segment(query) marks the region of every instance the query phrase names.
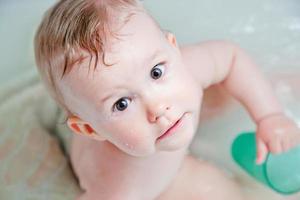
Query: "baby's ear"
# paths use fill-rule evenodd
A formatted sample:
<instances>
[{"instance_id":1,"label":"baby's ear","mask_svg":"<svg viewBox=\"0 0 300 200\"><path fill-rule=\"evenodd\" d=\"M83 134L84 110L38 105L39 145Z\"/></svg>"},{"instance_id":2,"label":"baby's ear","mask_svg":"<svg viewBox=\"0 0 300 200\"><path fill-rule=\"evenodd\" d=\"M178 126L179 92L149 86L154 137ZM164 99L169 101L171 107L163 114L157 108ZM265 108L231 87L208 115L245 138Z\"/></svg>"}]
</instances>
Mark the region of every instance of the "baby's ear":
<instances>
[{"instance_id":1,"label":"baby's ear","mask_svg":"<svg viewBox=\"0 0 300 200\"><path fill-rule=\"evenodd\" d=\"M176 38L174 34L170 32L165 32L166 37L169 43L175 47L178 48L178 46Z\"/></svg>"},{"instance_id":2,"label":"baby's ear","mask_svg":"<svg viewBox=\"0 0 300 200\"><path fill-rule=\"evenodd\" d=\"M103 136L95 132L93 128L86 122L75 116L70 116L72 117L68 117L67 122L68 127L75 133L81 135L85 136L98 140L102 141L106 140Z\"/></svg>"}]
</instances>

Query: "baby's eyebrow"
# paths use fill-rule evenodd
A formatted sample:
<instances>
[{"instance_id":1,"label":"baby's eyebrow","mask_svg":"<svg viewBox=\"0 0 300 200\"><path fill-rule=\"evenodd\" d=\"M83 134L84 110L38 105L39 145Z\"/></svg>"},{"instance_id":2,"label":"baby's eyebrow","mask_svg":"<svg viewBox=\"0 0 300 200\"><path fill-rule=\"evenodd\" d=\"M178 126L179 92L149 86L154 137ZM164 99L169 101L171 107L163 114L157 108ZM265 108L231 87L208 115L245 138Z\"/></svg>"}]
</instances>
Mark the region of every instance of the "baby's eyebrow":
<instances>
[{"instance_id":1,"label":"baby's eyebrow","mask_svg":"<svg viewBox=\"0 0 300 200\"><path fill-rule=\"evenodd\" d=\"M100 100L101 103L104 102L113 96L118 92L115 91L119 91L118 90L123 88L119 86L118 86L117 86L112 89L110 90L114 90L114 91L110 93L106 96L101 99Z\"/></svg>"},{"instance_id":2,"label":"baby's eyebrow","mask_svg":"<svg viewBox=\"0 0 300 200\"><path fill-rule=\"evenodd\" d=\"M106 96L99 101L102 103L104 102L113 96L115 94L113 93L109 94L108 96Z\"/></svg>"},{"instance_id":3,"label":"baby's eyebrow","mask_svg":"<svg viewBox=\"0 0 300 200\"><path fill-rule=\"evenodd\" d=\"M146 63L147 61L148 63L153 60L157 57L159 57L157 56L163 53L163 51L159 49L157 49L153 52L155 53L153 53L146 59Z\"/></svg>"}]
</instances>

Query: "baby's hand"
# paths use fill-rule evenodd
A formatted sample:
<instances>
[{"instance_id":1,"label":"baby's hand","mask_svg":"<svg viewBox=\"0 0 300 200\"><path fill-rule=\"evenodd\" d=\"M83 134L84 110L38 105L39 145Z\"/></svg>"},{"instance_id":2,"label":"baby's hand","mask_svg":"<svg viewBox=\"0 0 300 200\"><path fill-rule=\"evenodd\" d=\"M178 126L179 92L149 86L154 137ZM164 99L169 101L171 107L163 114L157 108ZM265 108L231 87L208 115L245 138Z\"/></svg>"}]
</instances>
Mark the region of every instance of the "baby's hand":
<instances>
[{"instance_id":1,"label":"baby's hand","mask_svg":"<svg viewBox=\"0 0 300 200\"><path fill-rule=\"evenodd\" d=\"M277 115L272 115L261 120L258 124L256 133L257 155L256 164L262 164L265 160L269 151L273 154L277 154L285 152L299 144L300 144L300 129L295 122L283 114L275 114Z\"/></svg>"}]
</instances>

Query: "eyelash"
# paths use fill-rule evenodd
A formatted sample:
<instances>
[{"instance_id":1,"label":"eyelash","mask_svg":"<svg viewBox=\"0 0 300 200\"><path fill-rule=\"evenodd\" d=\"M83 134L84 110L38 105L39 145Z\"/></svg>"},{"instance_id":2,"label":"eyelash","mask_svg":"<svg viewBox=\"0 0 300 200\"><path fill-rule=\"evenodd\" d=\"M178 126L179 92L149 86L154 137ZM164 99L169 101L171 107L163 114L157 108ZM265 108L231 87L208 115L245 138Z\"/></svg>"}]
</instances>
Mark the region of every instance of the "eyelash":
<instances>
[{"instance_id":1,"label":"eyelash","mask_svg":"<svg viewBox=\"0 0 300 200\"><path fill-rule=\"evenodd\" d=\"M157 80L163 78L164 74L165 75L167 68L166 70L167 66L166 68L166 62L161 62L157 64L153 67L152 68L150 71L150 75L151 77L151 74L152 70L156 68L160 69L158 66L163 66L163 69L161 70L162 72L161 76L159 78L155 79L156 78L150 77L152 78L155 80Z\"/></svg>"},{"instance_id":2,"label":"eyelash","mask_svg":"<svg viewBox=\"0 0 300 200\"><path fill-rule=\"evenodd\" d=\"M128 99L129 101L128 105L131 103L132 99L128 97L122 97L116 101L113 105L112 108L112 112L124 112L122 111L117 110L116 105L117 107L117 102L121 100L122 99ZM125 111L127 109L126 107Z\"/></svg>"},{"instance_id":3,"label":"eyelash","mask_svg":"<svg viewBox=\"0 0 300 200\"><path fill-rule=\"evenodd\" d=\"M117 103L119 101L122 99L127 99L129 100L128 107L129 105L132 101L132 98L126 97L122 97L120 98L114 103L112 107L112 111L113 113L118 112L122 112L124 111L120 111L116 109ZM150 77L151 75L151 71L158 66L163 65L164 67L164 69L162 73L161 77L157 78L159 79L153 79L156 80L160 79L165 75L166 71L166 62L161 62L155 65L155 66L151 68L150 73ZM127 109L126 107L125 111Z\"/></svg>"}]
</instances>

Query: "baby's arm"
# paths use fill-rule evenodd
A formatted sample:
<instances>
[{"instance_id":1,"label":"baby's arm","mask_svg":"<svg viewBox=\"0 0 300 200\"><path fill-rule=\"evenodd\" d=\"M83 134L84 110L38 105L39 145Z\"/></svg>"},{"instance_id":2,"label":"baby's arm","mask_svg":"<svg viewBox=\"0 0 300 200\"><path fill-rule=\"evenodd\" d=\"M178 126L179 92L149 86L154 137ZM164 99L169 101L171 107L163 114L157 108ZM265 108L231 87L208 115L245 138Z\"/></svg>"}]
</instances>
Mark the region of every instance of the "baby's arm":
<instances>
[{"instance_id":1,"label":"baby's arm","mask_svg":"<svg viewBox=\"0 0 300 200\"><path fill-rule=\"evenodd\" d=\"M259 163L263 162L268 152L277 153L287 150L299 142L300 132L295 123L284 115L282 107L276 98L269 84L263 76L259 69L244 51L232 43L223 41L212 41L188 47L183 50L189 66L194 66L194 70L193 74L197 74L197 79L204 89L213 84L220 84L231 94L244 105L257 125L257 145L258 149L257 162Z\"/></svg>"}]
</instances>

